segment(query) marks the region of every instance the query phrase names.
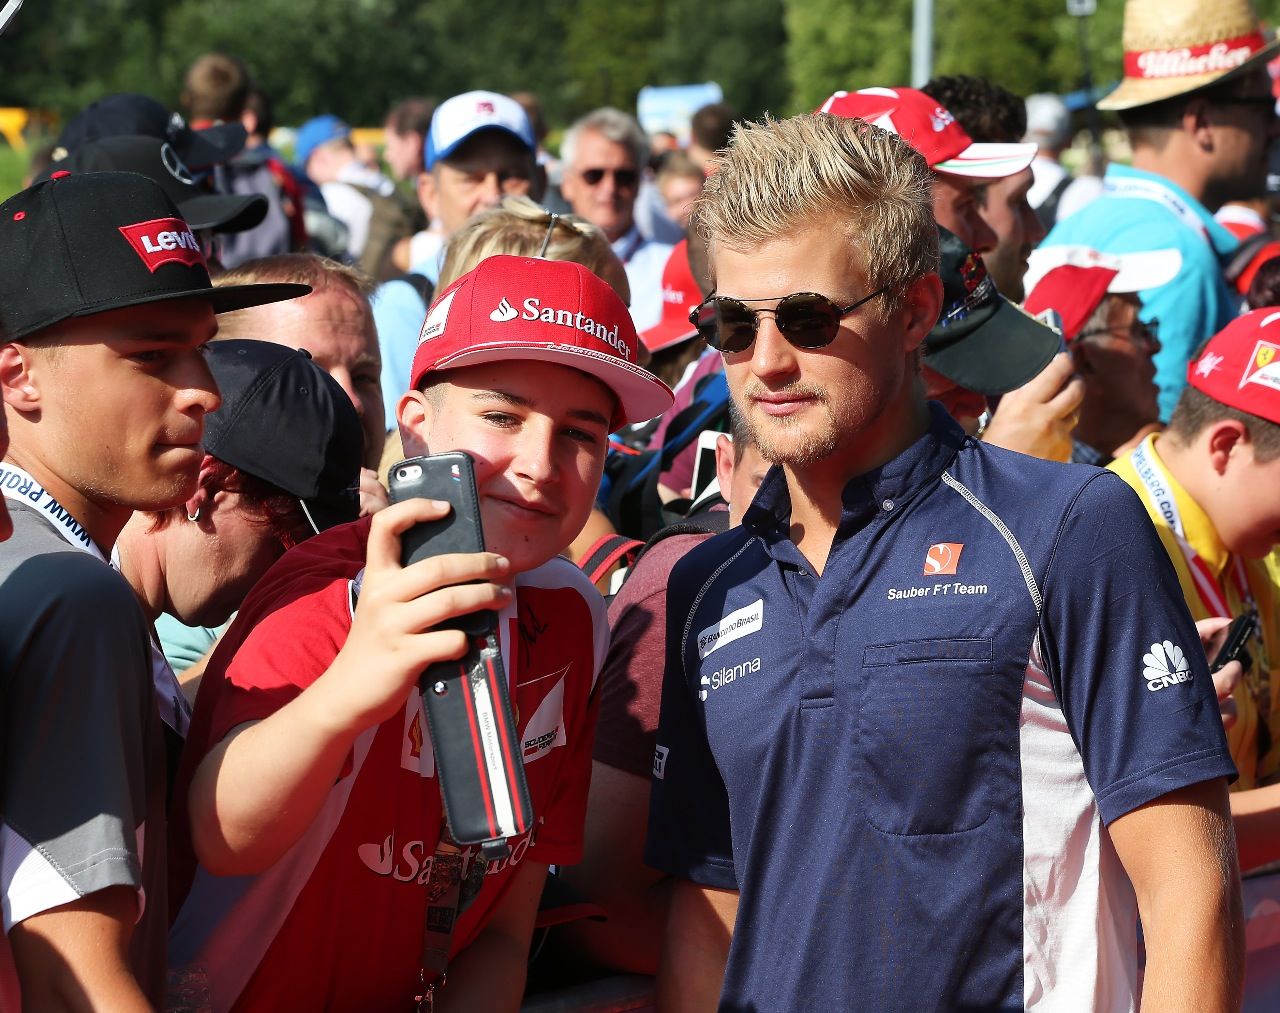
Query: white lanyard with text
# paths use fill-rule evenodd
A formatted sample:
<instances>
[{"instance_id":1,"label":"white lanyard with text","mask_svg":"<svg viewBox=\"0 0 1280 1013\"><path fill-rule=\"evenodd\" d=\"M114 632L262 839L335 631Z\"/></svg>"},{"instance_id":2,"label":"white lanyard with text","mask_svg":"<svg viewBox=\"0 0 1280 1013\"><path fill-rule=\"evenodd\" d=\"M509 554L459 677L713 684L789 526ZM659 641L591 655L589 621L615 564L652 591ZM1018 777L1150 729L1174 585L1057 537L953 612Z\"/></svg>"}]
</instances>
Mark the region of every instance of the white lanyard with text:
<instances>
[{"instance_id":1,"label":"white lanyard with text","mask_svg":"<svg viewBox=\"0 0 1280 1013\"><path fill-rule=\"evenodd\" d=\"M1173 532L1182 551L1198 593L1208 610L1218 617L1233 618L1224 590L1215 573L1193 548L1187 539L1171 481L1151 450L1152 438L1147 438L1132 452L1131 459L1151 503ZM1256 610L1242 562L1238 556L1232 555L1233 575L1242 601L1252 610Z\"/></svg>"},{"instance_id":2,"label":"white lanyard with text","mask_svg":"<svg viewBox=\"0 0 1280 1013\"><path fill-rule=\"evenodd\" d=\"M5 498L35 509L48 519L68 544L91 555L107 565L112 565L84 528L34 477L12 463L0 462L0 488ZM185 739L190 719L190 709L173 673L153 635L149 637L151 651L152 681L157 692L158 706L162 718L169 727Z\"/></svg>"},{"instance_id":3,"label":"white lanyard with text","mask_svg":"<svg viewBox=\"0 0 1280 1013\"><path fill-rule=\"evenodd\" d=\"M1181 222L1197 232L1205 241L1209 242L1208 231L1203 221L1187 203L1166 186L1154 180L1138 178L1108 176L1104 181L1104 193L1111 196L1150 200L1160 204L1176 216Z\"/></svg>"}]
</instances>

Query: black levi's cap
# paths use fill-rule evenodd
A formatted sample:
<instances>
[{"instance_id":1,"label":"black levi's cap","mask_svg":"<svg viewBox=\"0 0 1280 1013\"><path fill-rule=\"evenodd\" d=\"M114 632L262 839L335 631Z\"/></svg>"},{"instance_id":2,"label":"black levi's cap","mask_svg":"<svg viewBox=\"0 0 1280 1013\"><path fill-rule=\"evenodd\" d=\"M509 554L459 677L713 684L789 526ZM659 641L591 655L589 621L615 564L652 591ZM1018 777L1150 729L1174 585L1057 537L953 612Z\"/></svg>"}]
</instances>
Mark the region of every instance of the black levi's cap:
<instances>
[{"instance_id":1,"label":"black levi's cap","mask_svg":"<svg viewBox=\"0 0 1280 1013\"><path fill-rule=\"evenodd\" d=\"M309 286L284 283L212 287L200 245L175 205L158 184L138 174L114 172L70 174L55 171L53 179L33 185L0 204L0 337L15 341L72 317L83 317L115 309L180 298L203 298L218 314L307 295Z\"/></svg>"},{"instance_id":2,"label":"black levi's cap","mask_svg":"<svg viewBox=\"0 0 1280 1013\"><path fill-rule=\"evenodd\" d=\"M950 231L940 226L940 273L944 290L942 314L925 341L925 365L967 390L990 395L1002 394L1023 385L1043 370L1063 346L1060 334L1027 314L999 293L981 258Z\"/></svg>"},{"instance_id":3,"label":"black levi's cap","mask_svg":"<svg viewBox=\"0 0 1280 1013\"><path fill-rule=\"evenodd\" d=\"M143 135L127 135L91 142L75 150L62 161L52 163L36 180L47 181L57 170L77 173L111 171L135 172L155 181L177 205L181 215L194 231L207 230L223 233L239 233L255 227L263 221L268 211L268 199L260 194L217 194L198 185L170 142Z\"/></svg>"},{"instance_id":4,"label":"black levi's cap","mask_svg":"<svg viewBox=\"0 0 1280 1013\"><path fill-rule=\"evenodd\" d=\"M241 123L218 124L198 131L190 128L180 114L170 112L157 100L141 94L120 93L105 97L90 104L67 123L59 137L54 152L54 161L60 161L84 145L104 138L125 135L146 135L170 142L186 165L198 170L226 162L243 150L248 135Z\"/></svg>"},{"instance_id":5,"label":"black levi's cap","mask_svg":"<svg viewBox=\"0 0 1280 1013\"><path fill-rule=\"evenodd\" d=\"M342 386L312 361L308 352L265 341L232 339L210 343L206 360L222 395L221 407L205 416L205 452L298 498L316 532L359 518L359 483L363 450L363 430L356 410Z\"/></svg>"}]
</instances>

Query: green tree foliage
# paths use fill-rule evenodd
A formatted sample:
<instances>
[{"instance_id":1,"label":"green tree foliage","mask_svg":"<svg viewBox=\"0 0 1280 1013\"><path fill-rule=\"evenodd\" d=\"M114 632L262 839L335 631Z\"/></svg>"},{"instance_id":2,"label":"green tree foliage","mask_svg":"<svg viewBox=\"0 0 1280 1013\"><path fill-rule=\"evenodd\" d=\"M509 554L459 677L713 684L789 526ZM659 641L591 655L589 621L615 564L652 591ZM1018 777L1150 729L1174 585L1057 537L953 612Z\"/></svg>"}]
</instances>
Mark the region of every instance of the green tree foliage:
<instances>
[{"instance_id":1,"label":"green tree foliage","mask_svg":"<svg viewBox=\"0 0 1280 1013\"><path fill-rule=\"evenodd\" d=\"M170 0L30 0L0 42L0 104L48 109L65 116L102 94L126 90L147 92L176 108L184 69L195 56L216 47L242 55L276 102L280 122L293 123L325 110L362 124L377 124L391 102L413 93L444 97L472 87L538 92L553 126L562 126L592 106L608 103L631 109L641 85L719 81L729 102L744 116L811 110L835 89L907 83L910 76L912 0L566 0L553 4L522 3L518 0ZM1079 22L1065 14L1065 0L936 0L934 72L987 74L1017 92L1074 90L1081 81ZM1111 82L1120 76L1123 0L1098 0L1098 13L1086 21L1097 82ZM1280 20L1280 0L1262 0L1259 13L1273 25Z\"/></svg>"}]
</instances>

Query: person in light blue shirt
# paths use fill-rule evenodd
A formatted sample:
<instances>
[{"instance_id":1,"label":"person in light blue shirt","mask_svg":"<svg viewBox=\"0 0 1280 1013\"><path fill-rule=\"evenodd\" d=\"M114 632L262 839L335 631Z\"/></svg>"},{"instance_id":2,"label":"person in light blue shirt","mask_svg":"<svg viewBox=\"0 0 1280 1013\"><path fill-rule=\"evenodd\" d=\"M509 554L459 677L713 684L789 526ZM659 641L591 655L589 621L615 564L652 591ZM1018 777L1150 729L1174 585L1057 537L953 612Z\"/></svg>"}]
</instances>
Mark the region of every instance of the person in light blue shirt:
<instances>
[{"instance_id":1,"label":"person in light blue shirt","mask_svg":"<svg viewBox=\"0 0 1280 1013\"><path fill-rule=\"evenodd\" d=\"M1209 87L1187 90L1191 80L1203 85L1203 75L1195 78L1172 77L1154 92L1147 80L1140 89L1128 80L1099 107L1118 109L1133 149L1133 166L1112 165L1105 176L1103 197L1053 227L1042 246L1085 244L1106 253L1128 253L1176 247L1182 255L1183 269L1170 284L1140 292L1145 321L1158 320L1161 349L1155 356L1161 418L1167 421L1185 383L1187 364L1201 344L1235 317L1240 305L1223 278L1222 267L1239 245L1235 238L1213 219L1213 212L1225 202L1264 192L1269 142L1275 128L1275 106L1264 64L1251 60L1248 65L1211 80Z\"/></svg>"},{"instance_id":2,"label":"person in light blue shirt","mask_svg":"<svg viewBox=\"0 0 1280 1013\"><path fill-rule=\"evenodd\" d=\"M433 116L424 148L424 172L418 177L418 201L437 230L417 234L411 242L409 276L381 284L372 301L382 360L382 385L387 431L396 429L395 408L401 394L408 388L408 369L441 267L444 241L479 211L496 206L504 195L526 195L539 200L545 184L545 174L536 161L533 129L523 108L514 99L493 92L472 91L452 97L440 105Z\"/></svg>"}]
</instances>

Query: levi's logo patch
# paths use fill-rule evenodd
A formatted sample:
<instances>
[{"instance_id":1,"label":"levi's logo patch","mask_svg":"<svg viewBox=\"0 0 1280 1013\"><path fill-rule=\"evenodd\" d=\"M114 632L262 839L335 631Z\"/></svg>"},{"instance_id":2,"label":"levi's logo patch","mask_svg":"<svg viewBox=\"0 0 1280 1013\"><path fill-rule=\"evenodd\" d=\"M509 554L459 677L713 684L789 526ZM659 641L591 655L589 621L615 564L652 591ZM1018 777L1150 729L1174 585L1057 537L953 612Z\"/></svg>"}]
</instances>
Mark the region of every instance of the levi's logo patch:
<instances>
[{"instance_id":1,"label":"levi's logo patch","mask_svg":"<svg viewBox=\"0 0 1280 1013\"><path fill-rule=\"evenodd\" d=\"M186 222L178 218L163 218L119 228L121 232L152 273L165 263L175 262L194 267L204 267L205 261L199 243Z\"/></svg>"},{"instance_id":2,"label":"levi's logo patch","mask_svg":"<svg viewBox=\"0 0 1280 1013\"><path fill-rule=\"evenodd\" d=\"M963 543L943 543L932 544L927 550L922 573L927 576L955 575L961 553L963 549Z\"/></svg>"}]
</instances>

